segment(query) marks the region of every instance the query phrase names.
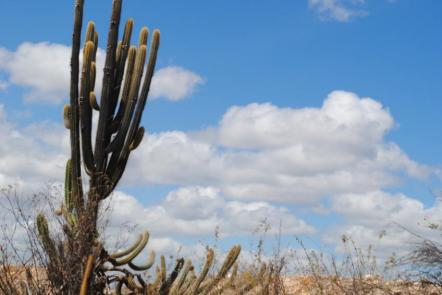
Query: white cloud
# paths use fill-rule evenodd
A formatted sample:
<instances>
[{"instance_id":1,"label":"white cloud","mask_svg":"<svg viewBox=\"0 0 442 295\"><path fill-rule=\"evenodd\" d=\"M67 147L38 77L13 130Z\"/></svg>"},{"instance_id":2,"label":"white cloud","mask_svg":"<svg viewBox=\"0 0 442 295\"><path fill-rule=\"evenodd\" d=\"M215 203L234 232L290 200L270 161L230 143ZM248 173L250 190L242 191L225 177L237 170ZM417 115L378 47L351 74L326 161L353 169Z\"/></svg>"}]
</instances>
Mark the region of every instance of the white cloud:
<instances>
[{"instance_id":1,"label":"white cloud","mask_svg":"<svg viewBox=\"0 0 442 295\"><path fill-rule=\"evenodd\" d=\"M172 131L146 135L143 143L132 155L126 174L126 185L129 180L144 184L171 184L181 186L155 205L144 206L134 197L122 192L115 193L111 233L123 223L138 224L138 228L150 230L159 250L177 248L182 237L211 236L218 225L223 235L249 235L262 219L266 219L276 231L282 219L283 234L315 234L315 228L295 215L288 207L278 206L275 202L307 203L317 209L321 198L330 197L333 205L330 210L344 217L345 223L329 229L323 238L328 243L336 243L336 238L345 233L353 236L355 240L375 244L380 231L387 224L396 222L416 231L422 232L415 222L427 218L440 222L441 204L426 209L421 202L406 196L382 193L382 189L397 185L399 181L408 177L422 179L435 171L431 168L413 161L395 143L386 141L385 136L396 124L387 109L375 100L344 91L334 91L328 97L320 108L281 108L269 103L230 107L215 127L195 132ZM15 183L31 186L45 183L49 180L62 182L65 162L68 155L68 132L59 124L39 121L21 128L9 122L4 107L0 105L0 185ZM410 236L396 228L388 232L381 242L386 252L399 246L409 240Z\"/></svg>"},{"instance_id":2,"label":"white cloud","mask_svg":"<svg viewBox=\"0 0 442 295\"><path fill-rule=\"evenodd\" d=\"M159 98L163 97L169 100L176 101L181 100L193 94L197 86L203 84L204 80L202 77L195 73L180 67L176 66L170 66L163 68L159 69L155 74L152 81L151 89L151 94L152 98Z\"/></svg>"},{"instance_id":3,"label":"white cloud","mask_svg":"<svg viewBox=\"0 0 442 295\"><path fill-rule=\"evenodd\" d=\"M5 89L7 85L11 84L23 87L27 90L24 98L29 101L41 101L51 103L60 103L66 100L69 94L70 72L69 64L70 60L70 47L62 44L57 44L44 42L38 43L32 43L24 42L15 51L11 51L4 48L0 47L0 71L4 71L8 76L8 81L0 81L0 90ZM170 100L180 100L185 98L192 94L197 86L203 83L203 78L195 73L180 67L166 67L158 70L154 77L152 84L152 95L155 99L159 97ZM97 52L97 80L96 92L100 93L105 55L104 50L100 49ZM80 63L82 59L80 54Z\"/></svg>"},{"instance_id":4,"label":"white cloud","mask_svg":"<svg viewBox=\"0 0 442 295\"><path fill-rule=\"evenodd\" d=\"M127 178L141 182L186 185L208 185L220 188L223 194L235 199L299 202L317 202L321 197L353 192L362 193L396 185L401 178L397 174L404 173L410 177L424 178L430 173L431 169L412 160L395 144L384 140L384 136L394 125L394 121L389 112L378 102L369 98L360 98L355 94L342 91L331 92L321 108L304 108L300 109L280 108L268 103L231 107L220 121L219 126L198 132L189 132L174 131L147 135L143 143L133 156Z\"/></svg>"},{"instance_id":5,"label":"white cloud","mask_svg":"<svg viewBox=\"0 0 442 295\"><path fill-rule=\"evenodd\" d=\"M332 20L340 22L346 22L354 18L367 16L369 13L360 7L365 3L365 0L308 0L309 6L319 15L320 19L325 20Z\"/></svg>"},{"instance_id":6,"label":"white cloud","mask_svg":"<svg viewBox=\"0 0 442 295\"><path fill-rule=\"evenodd\" d=\"M424 204L418 200L407 196L401 193L393 194L381 191L374 191L363 194L347 194L334 197L332 201L332 210L344 217L345 223L331 227L324 236L324 241L331 244L338 244L339 237L343 234L350 236L360 247L367 248L370 244L378 248L379 254L384 257L390 255L394 252L400 255L406 253L412 248L419 239L409 232L428 238L439 239L439 231L432 230L428 228L428 224L442 224L442 203L439 199L432 207L425 208Z\"/></svg>"},{"instance_id":7,"label":"white cloud","mask_svg":"<svg viewBox=\"0 0 442 295\"><path fill-rule=\"evenodd\" d=\"M281 221L281 229L283 234L313 234L316 230L304 221L294 216L287 208L274 206L265 202L246 202L229 201L224 198L216 188L210 187L183 187L169 193L161 203L155 206L145 207L134 197L120 191L113 194L111 201L113 207L110 217L111 227L116 228L122 224L132 224L150 231L154 237L160 238L174 236L211 236L219 226L221 236L233 236L252 233L264 219L271 226L270 233L277 233Z\"/></svg>"},{"instance_id":8,"label":"white cloud","mask_svg":"<svg viewBox=\"0 0 442 295\"><path fill-rule=\"evenodd\" d=\"M68 133L61 126L47 122L35 123L22 128L19 128L8 121L3 106L0 106L0 185L15 184L26 184L26 186L39 185L43 185L49 181L61 181L63 177L63 172L67 157L68 137Z\"/></svg>"}]
</instances>

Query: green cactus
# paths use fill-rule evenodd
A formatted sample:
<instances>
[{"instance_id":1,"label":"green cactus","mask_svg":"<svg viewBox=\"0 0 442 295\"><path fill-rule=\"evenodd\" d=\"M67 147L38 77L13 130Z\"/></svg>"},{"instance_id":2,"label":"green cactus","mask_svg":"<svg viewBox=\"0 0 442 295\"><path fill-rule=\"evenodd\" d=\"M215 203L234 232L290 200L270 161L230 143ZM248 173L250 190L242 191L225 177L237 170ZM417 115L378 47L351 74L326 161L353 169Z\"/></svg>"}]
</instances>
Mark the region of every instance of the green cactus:
<instances>
[{"instance_id":1,"label":"green cactus","mask_svg":"<svg viewBox=\"0 0 442 295\"><path fill-rule=\"evenodd\" d=\"M99 216L99 206L114 190L122 176L131 153L141 144L145 131L144 127L140 126L143 112L145 108L156 64L160 40L160 31L154 30L151 35L150 47L148 51L149 30L144 26L140 31L137 44L131 46L131 40L134 23L130 17L126 22L121 40L118 38L122 4L122 0L113 0L106 51L102 88L99 100L95 91L96 81L96 61L99 37L94 22L88 22L84 38L84 45L81 49L81 33L82 29L84 0L76 0L71 58L70 103L63 107L63 121L70 134L70 157L66 164L64 203L61 211L66 223L63 227L66 240L56 245L50 236L47 220L42 214L37 216L38 235L49 258L49 280L59 290L69 290L69 294L100 294L110 285L114 287L116 294L121 294L125 288L136 294L182 294L187 295L208 294L235 286L238 268L236 262L241 250L240 246L234 246L229 252L219 271L214 275L208 275L214 263L214 251L208 248L206 260L199 274L195 274L195 268L190 260L178 259L173 270L167 275L165 259L162 255L156 273L158 277L151 283L147 283L138 272L149 270L155 263L155 252L151 251L145 264L137 265L134 261L146 247L149 239L149 232L145 232L127 249L109 255L98 236L97 223ZM263 285L256 282L267 280L268 268L263 268L251 285L243 284L242 288L246 290ZM98 112L98 121L95 137L92 133L94 112ZM88 191L83 190L84 180L89 182ZM82 53L83 62L80 69L79 57ZM227 273L233 270L230 279L226 279ZM82 170L87 174L82 176Z\"/></svg>"},{"instance_id":2,"label":"green cactus","mask_svg":"<svg viewBox=\"0 0 442 295\"><path fill-rule=\"evenodd\" d=\"M57 250L54 242L53 241L50 236L49 229L46 217L42 214L38 214L37 219L37 228L40 239L44 248L46 252L50 258L59 256L57 254Z\"/></svg>"}]
</instances>

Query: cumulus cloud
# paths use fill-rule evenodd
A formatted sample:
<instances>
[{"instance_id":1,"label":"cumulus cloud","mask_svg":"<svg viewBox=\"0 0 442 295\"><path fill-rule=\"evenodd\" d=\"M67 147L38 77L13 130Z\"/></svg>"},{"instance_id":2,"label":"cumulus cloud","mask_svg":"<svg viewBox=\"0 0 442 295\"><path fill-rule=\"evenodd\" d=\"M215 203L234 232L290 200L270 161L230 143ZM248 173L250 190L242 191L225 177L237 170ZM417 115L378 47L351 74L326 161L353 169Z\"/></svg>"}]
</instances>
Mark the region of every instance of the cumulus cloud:
<instances>
[{"instance_id":1,"label":"cumulus cloud","mask_svg":"<svg viewBox=\"0 0 442 295\"><path fill-rule=\"evenodd\" d=\"M396 185L401 178L397 174L404 173L410 177L425 178L430 173L431 169L412 160L394 143L385 141L384 136L394 125L394 121L388 110L378 102L370 98L360 98L356 94L342 91L334 91L329 95L320 108L280 108L269 103L233 106L224 114L218 126L199 132L191 132L173 131L147 135L143 143L134 155L129 179L135 179L140 182L188 185L207 185L219 187L223 194L236 199L296 202L316 202L322 197L345 193L355 192L362 193Z\"/></svg>"},{"instance_id":2,"label":"cumulus cloud","mask_svg":"<svg viewBox=\"0 0 442 295\"><path fill-rule=\"evenodd\" d=\"M152 98L159 98L163 97L169 100L176 101L181 100L193 94L197 86L198 86L204 83L204 79L197 74L178 66L169 66L164 68L159 69L155 74L152 81L151 89L151 93Z\"/></svg>"},{"instance_id":3,"label":"cumulus cloud","mask_svg":"<svg viewBox=\"0 0 442 295\"><path fill-rule=\"evenodd\" d=\"M41 185L50 181L61 181L63 176L63 172L67 157L68 138L67 133L62 127L53 123L47 122L34 123L24 127L20 128L8 121L4 107L0 104L0 185L13 184L26 184L26 186Z\"/></svg>"},{"instance_id":4,"label":"cumulus cloud","mask_svg":"<svg viewBox=\"0 0 442 295\"><path fill-rule=\"evenodd\" d=\"M322 20L331 20L341 22L345 22L349 21L354 18L368 16L368 12L361 7L365 2L365 0L308 0L310 8L314 10Z\"/></svg>"},{"instance_id":5,"label":"cumulus cloud","mask_svg":"<svg viewBox=\"0 0 442 295\"><path fill-rule=\"evenodd\" d=\"M332 201L332 210L337 213L343 216L345 220L343 224L331 227L324 235L324 242L340 245L337 241L342 234L349 236L361 246L366 249L370 244L381 250L380 253L384 257L393 253L400 254L406 253L419 239L412 233L431 239L439 239L439 231L431 230L428 226L431 224L442 224L442 202L438 198L433 206L426 208L422 202L418 200L400 193L393 194L382 191L374 191L363 194L347 194L335 196ZM339 246L337 250L342 250Z\"/></svg>"},{"instance_id":6,"label":"cumulus cloud","mask_svg":"<svg viewBox=\"0 0 442 295\"><path fill-rule=\"evenodd\" d=\"M15 85L26 88L25 99L29 101L41 101L49 103L60 103L65 100L69 94L70 70L69 66L70 58L70 47L62 44L57 44L45 42L37 43L24 42L15 51L11 51L5 48L0 47L0 71L4 71L9 78L5 81L0 81L0 90L4 89L9 85ZM193 93L198 85L202 84L204 80L201 76L186 69L179 67L169 66L158 70L152 82L152 96L155 98L162 98L174 101L184 99ZM101 83L103 74L102 70L105 58L105 51L100 48L97 52L97 87L96 92L99 93L101 89ZM80 55L80 63L82 59Z\"/></svg>"},{"instance_id":7,"label":"cumulus cloud","mask_svg":"<svg viewBox=\"0 0 442 295\"><path fill-rule=\"evenodd\" d=\"M223 197L218 189L211 187L182 187L169 193L164 200L157 205L145 207L134 197L122 192L116 192L112 197L113 209L110 218L112 226L116 228L122 224L133 224L151 231L154 237L187 236L211 236L218 227L220 234L224 236L234 236L252 233L264 220L271 225L270 233L278 233L280 222L282 234L314 234L315 228L293 215L287 208L275 206L265 202L247 202L229 201Z\"/></svg>"},{"instance_id":8,"label":"cumulus cloud","mask_svg":"<svg viewBox=\"0 0 442 295\"><path fill-rule=\"evenodd\" d=\"M424 179L435 170L414 161L395 143L386 140L385 136L396 124L388 110L377 101L344 91L334 91L324 101L322 106L315 108L283 108L267 103L233 106L228 109L217 125L207 129L190 132L175 131L147 134L139 148L133 153L123 182L130 185L129 179L140 185L151 184L171 184L179 187L153 205L144 206L135 197L122 192L116 192L113 198L114 210L111 221L111 233L122 224L137 224L139 228L150 230L158 248L170 250L177 247L182 237L211 236L218 226L222 235L249 235L264 218L276 231L281 220L283 234L315 234L318 230L295 215L288 205L276 205L277 202L294 203L307 203L312 208L319 208L323 198L331 199L331 207L326 209L344 217L344 223L328 229L323 238L326 243L335 243L337 237L344 233L367 243L375 242L385 225L396 223L421 231L416 224L417 220L432 219L438 224L442 206L438 203L431 208L425 208L422 202L404 195L383 193L383 189L398 186L400 181L409 178ZM8 120L4 107L0 105L0 185L14 183L28 185L45 183L49 180L62 181L65 162L68 154L68 133L61 125L48 122L35 122L27 126L17 126ZM398 229L391 231L381 240L386 249L394 249L409 239L409 235Z\"/></svg>"}]
</instances>

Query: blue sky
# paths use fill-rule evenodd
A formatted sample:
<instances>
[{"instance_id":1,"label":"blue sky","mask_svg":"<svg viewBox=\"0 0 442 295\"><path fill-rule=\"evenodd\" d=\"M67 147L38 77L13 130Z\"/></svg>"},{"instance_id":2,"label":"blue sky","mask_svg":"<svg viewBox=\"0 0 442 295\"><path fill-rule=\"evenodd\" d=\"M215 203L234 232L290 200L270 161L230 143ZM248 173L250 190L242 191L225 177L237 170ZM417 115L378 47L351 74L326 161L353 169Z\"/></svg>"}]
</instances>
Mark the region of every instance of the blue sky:
<instances>
[{"instance_id":1,"label":"blue sky","mask_svg":"<svg viewBox=\"0 0 442 295\"><path fill-rule=\"evenodd\" d=\"M155 205L168 212L182 212L201 202L220 202L215 208L200 208L201 213L220 214L215 221L205 215L190 222L189 216L151 217L161 225L168 222L181 222L183 227L193 226L209 233L210 229L198 224L225 224L226 230L237 226L234 222L226 223L228 207L245 218L269 216L291 216L285 235L288 241L295 233L333 247L342 233L354 234L356 238L370 240L362 232L377 232L389 222L408 221L406 225L417 231L421 230L409 218L436 217L442 206L435 202L434 191L440 190L442 159L442 115L442 42L440 13L442 6L440 1L376 0L221 1L150 1L134 0L125 2L122 20L130 16L135 20L135 33L144 25L161 30L161 45L157 67L159 80L155 99L148 103L143 122L150 135L132 162L133 170L121 185L118 202L133 197L149 211ZM44 135L64 136L68 132L54 128L61 124L60 112L67 99L63 79L57 81L58 75L43 76L51 71L51 64L68 69L68 58L64 63L50 58L57 52L62 56L70 44L73 5L71 1L15 2L0 2L0 103L3 107L3 122L10 132L3 135L6 140L14 131L29 135L46 157L62 157L66 147L55 139L39 138L32 131L35 126L42 126ZM296 159L293 163L304 163L301 169L315 171L313 183L295 182L299 186L292 197L277 189L286 179L268 180L276 175L307 177L290 166L285 171L277 160L297 152L296 147L313 148L313 158ZM62 171L62 165L57 165L51 173L37 168L24 174L20 168L9 170L12 160L0 162L0 182L60 181L57 170ZM110 1L86 1L85 21L94 19L103 49L110 12ZM346 188L342 179L326 194L329 171L378 180L356 182ZM329 134L321 122L332 110L338 120L349 115L349 131L341 136L339 123ZM183 230L184 234L167 245L207 238L210 234L197 234ZM322 157L347 160L358 169L333 163L322 165L314 162ZM268 195L238 193L250 189L260 182L267 184ZM387 250L404 241L400 233L393 230L393 236L384 246ZM384 215L369 214L361 220L356 213L373 210L386 203ZM251 182L243 181L234 188L235 173L250 173ZM181 211L164 198L168 194L182 201ZM5 142L0 142L10 159L17 156ZM159 146L170 154L163 155L149 148L149 144ZM171 229L156 232L161 238L175 233ZM277 141L284 136L288 141L275 148L273 138ZM182 163L161 165L168 157ZM256 168L275 174L257 176ZM39 75L42 66L42 81L32 82L33 76ZM247 154L250 150L260 153L258 160ZM243 242L248 236L241 232L234 235ZM178 177L173 167L184 173L192 176ZM333 142L332 152L320 145ZM214 169L201 174L187 171L205 169ZM51 52L41 58L37 48ZM238 169L230 161L244 160ZM331 108L322 107L328 96ZM21 62L29 62L29 67L15 66ZM385 225L375 220L386 216ZM187 157L184 165L176 155ZM151 169L149 159L159 162ZM273 133L280 126L284 131ZM397 213L397 220L388 218ZM373 160L375 152L381 159ZM420 212L409 212L417 207Z\"/></svg>"}]
</instances>

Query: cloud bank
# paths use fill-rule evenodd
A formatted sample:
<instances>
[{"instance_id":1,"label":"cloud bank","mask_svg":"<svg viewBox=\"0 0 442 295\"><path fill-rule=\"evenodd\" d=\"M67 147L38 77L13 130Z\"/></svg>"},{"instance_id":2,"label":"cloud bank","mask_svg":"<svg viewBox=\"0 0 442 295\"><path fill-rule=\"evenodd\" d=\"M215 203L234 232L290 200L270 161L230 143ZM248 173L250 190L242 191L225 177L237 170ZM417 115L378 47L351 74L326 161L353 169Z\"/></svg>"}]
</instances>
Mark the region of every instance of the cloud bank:
<instances>
[{"instance_id":1,"label":"cloud bank","mask_svg":"<svg viewBox=\"0 0 442 295\"><path fill-rule=\"evenodd\" d=\"M44 42L38 43L32 43L24 42L15 51L11 51L5 48L0 47L0 71L6 72L7 80L0 82L0 90L5 90L8 85L14 85L26 88L25 99L34 102L59 103L65 101L68 96L69 84L70 80L69 76L70 47L62 44L57 44ZM176 66L169 66L158 69L152 81L151 98L162 98L167 100L176 101L184 99L191 95L196 90L197 86L204 83L204 79L199 75L189 70ZM104 65L105 55L104 50L100 49L97 52L97 92L101 91L101 83L103 74L102 70Z\"/></svg>"},{"instance_id":2,"label":"cloud bank","mask_svg":"<svg viewBox=\"0 0 442 295\"><path fill-rule=\"evenodd\" d=\"M115 236L121 224L137 224L139 228L149 229L156 240L151 242L159 249L175 249L182 239L210 237L217 226L224 237L240 237L250 234L263 219L268 222L274 235L280 224L283 235L318 235L324 243L336 245L341 234L351 235L357 241L382 245L384 251L400 251L411 236L398 228L391 230L379 241L379 234L391 224L400 224L418 233L431 234L421 225L430 220L440 224L441 204L436 202L433 207L425 207L422 202L404 194L386 193L391 188L399 188L402 181L423 180L438 171L433 168L414 161L395 143L387 140L386 136L395 126L394 120L387 108L374 99L343 91L333 91L325 99L322 106L314 108L295 108L281 107L268 103L253 103L246 105L229 107L216 125L206 129L190 131L176 130L146 134L144 141L132 156L122 183L125 187L130 186L170 185L175 188L149 206L143 205L142 199L120 190L113 197L114 210L110 228L111 236ZM0 107L0 185L17 184L24 186L38 185L48 181L63 182L64 165L68 154L68 132L59 124L48 122L36 122L20 128L9 121L4 106ZM301 206L312 217L327 200L322 214L333 213L342 218L342 222L320 229L292 209Z\"/></svg>"}]
</instances>

